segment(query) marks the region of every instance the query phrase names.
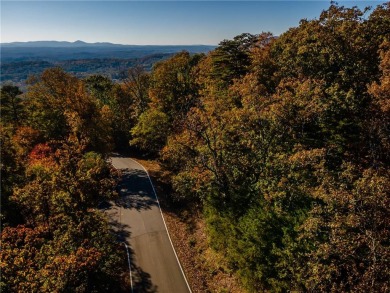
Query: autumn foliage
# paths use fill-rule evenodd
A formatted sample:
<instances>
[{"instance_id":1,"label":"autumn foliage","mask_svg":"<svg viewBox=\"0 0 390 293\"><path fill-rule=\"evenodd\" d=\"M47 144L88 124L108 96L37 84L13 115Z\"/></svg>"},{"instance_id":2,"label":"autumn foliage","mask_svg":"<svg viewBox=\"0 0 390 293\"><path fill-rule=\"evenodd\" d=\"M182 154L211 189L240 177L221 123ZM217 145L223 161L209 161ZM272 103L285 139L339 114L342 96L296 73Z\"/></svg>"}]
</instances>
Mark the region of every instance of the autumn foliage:
<instances>
[{"instance_id":1,"label":"autumn foliage","mask_svg":"<svg viewBox=\"0 0 390 293\"><path fill-rule=\"evenodd\" d=\"M0 253L1 273L1 292L97 292L111 290L120 292L127 289L122 280L122 267L126 264L123 249L118 249L119 245L111 232L104 214L97 207L102 201L113 199L116 195L115 189L118 175L106 160L107 151L111 149L111 130L108 119L110 113L84 89L83 82L58 69L49 69L30 88L28 92L22 95L11 87L2 87L2 92L12 90L9 95L16 93L20 96L13 99L15 106L24 115L15 116L15 112L10 112L10 119L1 119L1 149L2 153L1 176L2 231L1 236L2 249Z\"/></svg>"},{"instance_id":2,"label":"autumn foliage","mask_svg":"<svg viewBox=\"0 0 390 293\"><path fill-rule=\"evenodd\" d=\"M173 201L191 209L199 209L206 222L209 245L227 261L229 271L237 276L247 292L386 292L390 290L389 247L390 225L390 131L389 42L390 4L381 5L371 11L343 7L333 4L316 19L303 21L276 38L270 33L242 34L230 40L225 40L213 51L206 55L191 55L185 51L155 65L150 74L139 68L130 69L123 83L115 83L100 75L81 80L57 68L45 71L22 96L14 87L2 87L1 157L2 187L2 287L4 291L80 292L118 290L120 255L109 233L107 223L96 208L100 201L114 197L115 173L107 163L104 156L114 148L123 148L125 143L144 152L158 157L169 175Z\"/></svg>"},{"instance_id":3,"label":"autumn foliage","mask_svg":"<svg viewBox=\"0 0 390 293\"><path fill-rule=\"evenodd\" d=\"M322 292L385 292L389 290L390 273L387 262L389 255L389 181L388 103L390 94L388 88L388 27L390 20L388 4L378 7L369 14L356 8L345 8L332 4L317 20L301 20L299 27L292 28L277 38L268 33L257 35L244 34L222 42L218 48L200 60L193 71L192 78L197 84L198 93L196 102L181 121L181 128L170 132L160 152L161 160L170 171L176 200L195 206L202 206L211 246L226 258L232 271L239 275L245 288L251 292L276 292L299 291Z\"/></svg>"}]
</instances>

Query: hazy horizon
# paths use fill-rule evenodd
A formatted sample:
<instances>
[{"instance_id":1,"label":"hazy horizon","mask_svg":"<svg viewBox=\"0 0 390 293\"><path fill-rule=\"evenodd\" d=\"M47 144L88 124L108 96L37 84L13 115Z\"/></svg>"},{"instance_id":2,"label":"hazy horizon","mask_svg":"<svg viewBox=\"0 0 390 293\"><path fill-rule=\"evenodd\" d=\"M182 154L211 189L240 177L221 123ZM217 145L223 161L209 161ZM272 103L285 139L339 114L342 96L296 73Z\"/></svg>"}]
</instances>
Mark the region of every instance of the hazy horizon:
<instances>
[{"instance_id":1,"label":"hazy horizon","mask_svg":"<svg viewBox=\"0 0 390 293\"><path fill-rule=\"evenodd\" d=\"M79 40L89 43L104 42L127 45L216 45L224 39L230 39L242 33L258 34L264 31L279 35L291 27L298 26L300 20L305 18L310 19L318 18L321 12L329 7L331 1L173 1L44 1L9 1L1 1L1 43L54 40L73 42ZM384 2L380 1L339 1L339 5L343 5L347 7L357 6L361 8L368 6L374 7Z\"/></svg>"},{"instance_id":2,"label":"hazy horizon","mask_svg":"<svg viewBox=\"0 0 390 293\"><path fill-rule=\"evenodd\" d=\"M128 44L114 43L105 41L87 42L86 42L82 40L69 41L59 40L35 40L33 41L24 41L4 42L0 42L1 45L7 44L22 43L37 43L41 42L66 43L73 44L79 42L90 45L99 44L108 44L112 45L129 46L217 46L218 44L189 44L165 44L167 45L151 44L146 45L144 44Z\"/></svg>"}]
</instances>

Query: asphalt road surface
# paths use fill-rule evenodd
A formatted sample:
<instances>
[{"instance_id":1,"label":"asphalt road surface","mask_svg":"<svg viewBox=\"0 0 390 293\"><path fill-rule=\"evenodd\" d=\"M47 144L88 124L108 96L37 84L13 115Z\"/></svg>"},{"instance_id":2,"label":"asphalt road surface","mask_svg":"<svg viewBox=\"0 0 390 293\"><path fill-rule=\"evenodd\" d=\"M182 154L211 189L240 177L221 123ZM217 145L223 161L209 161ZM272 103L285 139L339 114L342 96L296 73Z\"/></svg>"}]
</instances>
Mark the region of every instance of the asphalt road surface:
<instances>
[{"instance_id":1,"label":"asphalt road surface","mask_svg":"<svg viewBox=\"0 0 390 293\"><path fill-rule=\"evenodd\" d=\"M118 235L119 241L125 242L128 246L130 255L132 292L155 292L178 293L191 292L173 248L162 216L160 207L150 180L142 166L132 159L118 155L114 155L111 159L114 167L121 170L123 176L118 188L121 197L108 205L106 210L110 218L111 224Z\"/></svg>"}]
</instances>

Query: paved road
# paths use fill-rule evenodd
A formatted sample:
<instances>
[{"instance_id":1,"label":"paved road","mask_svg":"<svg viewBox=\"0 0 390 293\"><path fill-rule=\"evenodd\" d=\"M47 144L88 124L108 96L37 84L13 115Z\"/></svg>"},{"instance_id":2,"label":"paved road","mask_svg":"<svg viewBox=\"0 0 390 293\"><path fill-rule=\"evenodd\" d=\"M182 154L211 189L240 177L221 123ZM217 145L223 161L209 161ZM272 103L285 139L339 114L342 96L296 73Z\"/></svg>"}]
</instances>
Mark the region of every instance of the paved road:
<instances>
[{"instance_id":1,"label":"paved road","mask_svg":"<svg viewBox=\"0 0 390 293\"><path fill-rule=\"evenodd\" d=\"M172 246L166 229L158 202L149 178L143 167L133 160L129 158L116 155L111 158L113 166L122 171L123 177L121 182L118 187L120 192L120 198L115 202L111 203L107 209L112 225L118 234L121 241L125 242L129 247L133 288L133 292L149 292L184 293L191 292L182 271Z\"/></svg>"}]
</instances>

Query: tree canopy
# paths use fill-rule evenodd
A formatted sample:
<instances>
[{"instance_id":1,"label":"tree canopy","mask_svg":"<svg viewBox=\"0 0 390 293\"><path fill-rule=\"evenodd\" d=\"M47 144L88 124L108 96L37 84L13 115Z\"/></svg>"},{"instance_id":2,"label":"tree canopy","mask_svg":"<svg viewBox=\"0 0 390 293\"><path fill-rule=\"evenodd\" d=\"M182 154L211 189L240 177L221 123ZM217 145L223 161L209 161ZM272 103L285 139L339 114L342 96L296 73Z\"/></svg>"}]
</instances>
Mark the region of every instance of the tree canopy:
<instances>
[{"instance_id":1,"label":"tree canopy","mask_svg":"<svg viewBox=\"0 0 390 293\"><path fill-rule=\"evenodd\" d=\"M149 74L140 67L131 68L124 83L115 83L105 76L91 76L82 80L53 67L34 80L25 94L10 84L1 89L1 135L2 249L0 253L2 270L2 287L3 292L24 291L63 292L120 291L120 264L123 257L112 240L107 223L96 208L100 201L114 196L116 173L105 160L110 150L127 145L156 156L169 176L172 191L171 200L199 210L206 223L209 245L227 261L229 270L238 276L247 292L386 292L390 290L389 256L390 214L390 82L390 3L380 5L372 11L348 8L333 3L315 20L306 20L277 37L268 32L257 34L244 33L230 40L223 40L215 50L206 55L181 52L155 65Z\"/></svg>"}]
</instances>

